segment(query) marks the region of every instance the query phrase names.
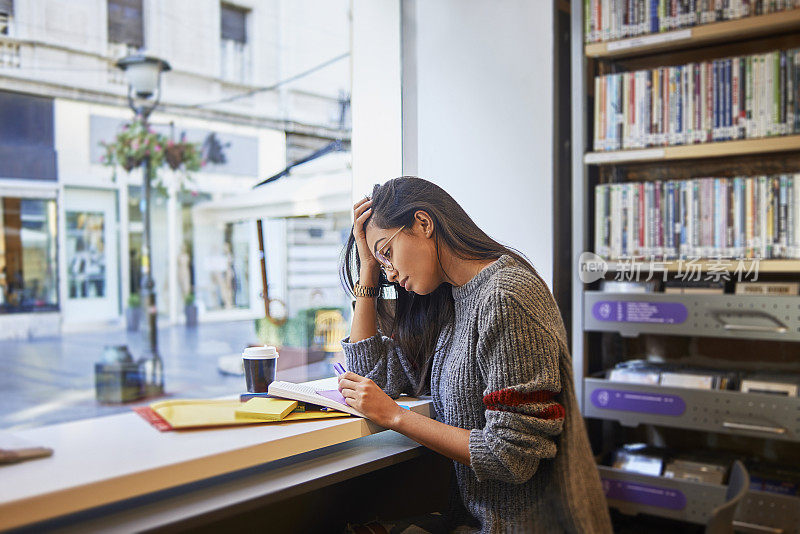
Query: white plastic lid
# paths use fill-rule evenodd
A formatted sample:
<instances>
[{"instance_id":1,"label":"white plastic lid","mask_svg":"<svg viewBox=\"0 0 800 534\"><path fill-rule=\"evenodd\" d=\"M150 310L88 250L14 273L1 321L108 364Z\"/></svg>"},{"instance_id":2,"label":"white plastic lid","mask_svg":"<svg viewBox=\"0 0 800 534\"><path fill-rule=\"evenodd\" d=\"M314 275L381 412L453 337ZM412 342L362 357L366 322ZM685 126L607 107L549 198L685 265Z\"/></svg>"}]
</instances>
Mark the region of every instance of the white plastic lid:
<instances>
[{"instance_id":1,"label":"white plastic lid","mask_svg":"<svg viewBox=\"0 0 800 534\"><path fill-rule=\"evenodd\" d=\"M274 346L257 346L255 347L248 347L244 349L242 356L246 359L271 359L278 358L279 354Z\"/></svg>"}]
</instances>

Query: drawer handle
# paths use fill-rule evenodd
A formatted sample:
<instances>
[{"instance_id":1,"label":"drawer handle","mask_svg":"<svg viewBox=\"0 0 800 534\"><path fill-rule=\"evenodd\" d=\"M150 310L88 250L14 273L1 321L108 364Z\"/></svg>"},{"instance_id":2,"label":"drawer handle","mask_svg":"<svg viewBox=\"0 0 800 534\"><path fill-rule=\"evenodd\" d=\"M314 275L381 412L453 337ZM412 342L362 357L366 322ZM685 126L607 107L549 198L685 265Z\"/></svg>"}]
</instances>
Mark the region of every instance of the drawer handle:
<instances>
[{"instance_id":1,"label":"drawer handle","mask_svg":"<svg viewBox=\"0 0 800 534\"><path fill-rule=\"evenodd\" d=\"M714 315L719 322L723 324L724 329L728 331L750 331L767 332L781 334L785 334L788 330L787 326L769 314L757 311L753 312L746 311L744 312L733 312L724 311L714 313ZM761 318L771 322L774 325L742 324L730 323L725 317L738 317L743 318L747 317L756 318Z\"/></svg>"},{"instance_id":2,"label":"drawer handle","mask_svg":"<svg viewBox=\"0 0 800 534\"><path fill-rule=\"evenodd\" d=\"M751 532L761 532L773 534L780 534L784 533L784 529L780 528L776 528L770 527L734 520L733 522L733 526L739 529L745 529Z\"/></svg>"},{"instance_id":3,"label":"drawer handle","mask_svg":"<svg viewBox=\"0 0 800 534\"><path fill-rule=\"evenodd\" d=\"M724 329L730 331L755 331L777 333L782 334L786 333L787 329L785 326L776 326L754 325L742 325L726 323L724 326Z\"/></svg>"},{"instance_id":4,"label":"drawer handle","mask_svg":"<svg viewBox=\"0 0 800 534\"><path fill-rule=\"evenodd\" d=\"M725 428L740 430L745 430L770 433L782 435L786 433L786 428L780 427L774 427L741 423L725 421L721 424Z\"/></svg>"}]
</instances>

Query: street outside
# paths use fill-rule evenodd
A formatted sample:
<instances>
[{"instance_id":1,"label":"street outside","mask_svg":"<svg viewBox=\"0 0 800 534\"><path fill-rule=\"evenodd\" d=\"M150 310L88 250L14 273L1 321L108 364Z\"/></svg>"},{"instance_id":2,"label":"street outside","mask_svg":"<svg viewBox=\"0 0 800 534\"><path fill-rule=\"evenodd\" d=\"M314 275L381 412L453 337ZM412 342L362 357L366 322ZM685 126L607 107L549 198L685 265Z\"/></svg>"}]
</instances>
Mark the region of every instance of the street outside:
<instances>
[{"instance_id":1,"label":"street outside","mask_svg":"<svg viewBox=\"0 0 800 534\"><path fill-rule=\"evenodd\" d=\"M94 363L102 361L104 346L126 344L134 359L141 357L145 341L143 333L112 330L64 334L57 337L20 341L0 341L0 430L16 430L130 411L133 407L157 400L150 399L124 404L100 404L95 399ZM159 350L164 362L166 395L160 399L189 398L212 398L245 392L244 376L221 373L217 364L220 357L229 356L238 357L245 346L257 343L253 321L203 323L193 329L181 326L159 327ZM286 369L279 368L277 379L298 382L333 376L329 359Z\"/></svg>"}]
</instances>

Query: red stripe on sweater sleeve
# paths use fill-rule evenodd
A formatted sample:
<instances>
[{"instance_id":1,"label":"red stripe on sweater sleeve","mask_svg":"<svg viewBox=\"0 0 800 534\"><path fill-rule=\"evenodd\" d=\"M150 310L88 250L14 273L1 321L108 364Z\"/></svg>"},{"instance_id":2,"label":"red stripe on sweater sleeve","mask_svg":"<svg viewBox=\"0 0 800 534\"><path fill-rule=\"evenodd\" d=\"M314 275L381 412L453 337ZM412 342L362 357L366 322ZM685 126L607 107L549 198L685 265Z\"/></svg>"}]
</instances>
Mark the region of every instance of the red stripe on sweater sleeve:
<instances>
[{"instance_id":1,"label":"red stripe on sweater sleeve","mask_svg":"<svg viewBox=\"0 0 800 534\"><path fill-rule=\"evenodd\" d=\"M543 403L551 401L559 393L550 391L543 390L524 393L510 388L505 389L489 393L483 397L483 402L487 407L500 404L512 407L525 404L538 403Z\"/></svg>"}]
</instances>

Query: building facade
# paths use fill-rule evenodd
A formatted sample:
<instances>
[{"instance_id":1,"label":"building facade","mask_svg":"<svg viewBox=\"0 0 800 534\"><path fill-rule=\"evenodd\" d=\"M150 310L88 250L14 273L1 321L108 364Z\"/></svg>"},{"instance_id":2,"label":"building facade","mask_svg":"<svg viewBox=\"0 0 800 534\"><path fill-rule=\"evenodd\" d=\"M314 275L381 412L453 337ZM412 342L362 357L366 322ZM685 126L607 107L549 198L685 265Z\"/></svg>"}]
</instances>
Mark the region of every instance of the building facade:
<instances>
[{"instance_id":1,"label":"building facade","mask_svg":"<svg viewBox=\"0 0 800 534\"><path fill-rule=\"evenodd\" d=\"M344 111L349 87L349 23L347 2L163 0L0 0L0 337L40 336L102 324L120 324L130 295L138 291L142 219L139 211L143 170L112 169L102 164L103 147L131 119L122 72L114 65L119 58L139 50L169 61L173 70L162 77L162 102L149 119L154 129L175 140L182 138L200 144L206 165L187 181L181 173L160 169L152 204L153 266L160 316L172 322L182 322L184 297L195 293L202 317L223 319L253 317L263 314L255 221L226 214L213 229L203 228L203 253L198 255L192 209L199 204L246 192L263 179L284 169L288 161L334 139L350 139ZM290 83L279 84L299 73L309 73ZM323 202L319 215L330 211Z\"/></svg>"}]
</instances>

